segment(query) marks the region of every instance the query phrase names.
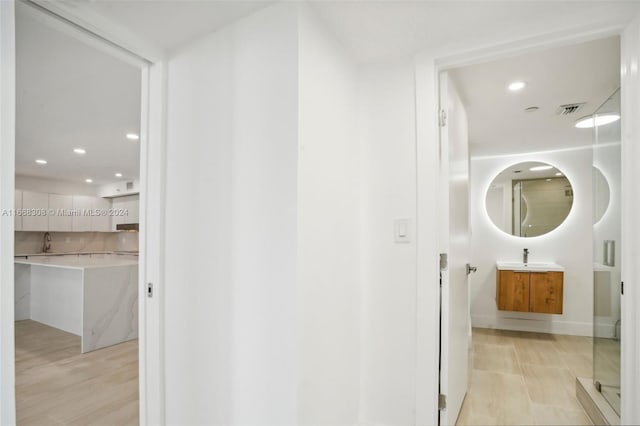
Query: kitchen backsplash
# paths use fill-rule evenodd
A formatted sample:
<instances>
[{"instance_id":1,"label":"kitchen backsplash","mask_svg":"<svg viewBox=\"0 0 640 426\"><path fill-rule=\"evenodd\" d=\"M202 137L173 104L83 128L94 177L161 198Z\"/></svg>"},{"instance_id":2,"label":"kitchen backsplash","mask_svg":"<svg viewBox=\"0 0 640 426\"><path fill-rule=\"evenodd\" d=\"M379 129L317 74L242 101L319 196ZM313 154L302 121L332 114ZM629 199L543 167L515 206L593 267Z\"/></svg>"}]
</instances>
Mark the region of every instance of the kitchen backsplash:
<instances>
[{"instance_id":1,"label":"kitchen backsplash","mask_svg":"<svg viewBox=\"0 0 640 426\"><path fill-rule=\"evenodd\" d=\"M139 234L136 232L50 232L51 238L50 244L52 253L79 252L131 251L138 251L138 238ZM35 254L43 252L43 248L44 232L22 231L15 231L15 254Z\"/></svg>"}]
</instances>

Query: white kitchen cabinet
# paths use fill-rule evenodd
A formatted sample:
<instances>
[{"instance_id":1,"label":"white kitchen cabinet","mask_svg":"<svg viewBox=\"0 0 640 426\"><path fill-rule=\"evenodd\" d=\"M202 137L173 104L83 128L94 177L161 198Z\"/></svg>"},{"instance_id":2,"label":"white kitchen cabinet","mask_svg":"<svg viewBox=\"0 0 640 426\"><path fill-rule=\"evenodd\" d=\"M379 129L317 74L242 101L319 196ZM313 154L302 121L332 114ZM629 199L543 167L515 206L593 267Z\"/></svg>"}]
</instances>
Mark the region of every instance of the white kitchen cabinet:
<instances>
[{"instance_id":1,"label":"white kitchen cabinet","mask_svg":"<svg viewBox=\"0 0 640 426\"><path fill-rule=\"evenodd\" d=\"M82 231L86 232L91 231L91 216L87 212L93 208L93 201L95 197L74 195L72 196L73 208L78 214L72 217L72 231L77 232Z\"/></svg>"},{"instance_id":2,"label":"white kitchen cabinet","mask_svg":"<svg viewBox=\"0 0 640 426\"><path fill-rule=\"evenodd\" d=\"M22 207L25 213L22 218L22 229L25 231L48 231L48 204L49 198L47 193L43 193L27 191L23 191L22 196Z\"/></svg>"},{"instance_id":3,"label":"white kitchen cabinet","mask_svg":"<svg viewBox=\"0 0 640 426\"><path fill-rule=\"evenodd\" d=\"M72 231L72 216L68 214L73 210L73 196L68 195L48 194L48 203L50 212L49 215L49 231L67 232Z\"/></svg>"},{"instance_id":4,"label":"white kitchen cabinet","mask_svg":"<svg viewBox=\"0 0 640 426\"><path fill-rule=\"evenodd\" d=\"M133 195L115 198L113 200L112 207L116 215L113 216L112 221L112 230L115 231L118 224L131 223L139 223L139 195ZM122 216L117 214L120 210L126 210L127 215Z\"/></svg>"},{"instance_id":5,"label":"white kitchen cabinet","mask_svg":"<svg viewBox=\"0 0 640 426\"><path fill-rule=\"evenodd\" d=\"M22 203L23 191L19 190L15 190L14 213L14 221L15 219L14 229L17 231L21 231L23 226L22 216L16 214L17 211L22 209Z\"/></svg>"},{"instance_id":6,"label":"white kitchen cabinet","mask_svg":"<svg viewBox=\"0 0 640 426\"><path fill-rule=\"evenodd\" d=\"M112 203L110 199L97 197L93 199L93 207L94 211L99 211L107 213L105 214L96 215L91 217L91 229L94 231L103 232L107 232L111 231L111 217L107 214L112 207Z\"/></svg>"}]
</instances>

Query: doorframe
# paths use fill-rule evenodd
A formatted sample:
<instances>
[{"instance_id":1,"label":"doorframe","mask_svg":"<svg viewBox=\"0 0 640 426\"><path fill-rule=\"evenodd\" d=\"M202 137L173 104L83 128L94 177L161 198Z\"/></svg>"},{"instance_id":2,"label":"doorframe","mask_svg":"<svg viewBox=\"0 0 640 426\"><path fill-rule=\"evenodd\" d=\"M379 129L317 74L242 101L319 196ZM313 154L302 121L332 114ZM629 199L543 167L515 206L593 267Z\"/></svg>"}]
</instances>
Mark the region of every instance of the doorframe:
<instances>
[{"instance_id":1,"label":"doorframe","mask_svg":"<svg viewBox=\"0 0 640 426\"><path fill-rule=\"evenodd\" d=\"M629 167L634 163L640 163L640 147L634 147L633 142L640 140L640 119L640 76L637 70L640 53L640 16L632 24L608 24L587 26L549 33L534 37L509 41L493 46L470 46L453 54L442 51L424 52L415 56L416 117L423 117L416 122L417 205L417 285L416 292L417 314L416 425L438 424L438 358L440 350L438 339L439 310L436 302L440 299L438 254L440 245L438 237L441 225L434 207L439 205L442 197L439 164L441 152L438 120L439 102L439 77L441 72L455 68L499 59L539 50L576 44L617 35L621 37L621 46L628 46L621 54L621 63L636 64L636 70L622 77L621 86L623 101L622 117L623 129L622 145L623 155L622 188L628 195L637 194L636 198L623 196L622 213L623 235L636 236L622 239L622 277L629 282L622 303L623 333L626 337L621 352L621 367L634 374L622 374L622 424L635 424L640 422L640 408L632 406L640 397L640 326L634 326L640 319L640 314L634 314L640 307L640 290L633 288L630 278L640 276L640 266L635 264L632 254L640 254L640 225L634 222L632 216L633 207L640 209L640 189L634 182L640 182L640 168Z\"/></svg>"},{"instance_id":2,"label":"doorframe","mask_svg":"<svg viewBox=\"0 0 640 426\"><path fill-rule=\"evenodd\" d=\"M139 388L140 424L165 425L164 340L164 229L167 75L167 65L165 52L146 42L83 5L41 0L10 0L0 2L0 59L2 63L0 74L0 92L2 96L0 106L0 209L12 209L14 205L15 145L15 18L16 4L20 1L45 11L79 31L84 31L115 50L120 49L147 62L141 69L140 188L140 209L141 225L139 237ZM14 217L2 218L0 225L0 373L2 380L0 407L0 424L16 424L15 390L14 329L14 278L13 267L14 245ZM153 298L147 297L147 283L153 283Z\"/></svg>"}]
</instances>

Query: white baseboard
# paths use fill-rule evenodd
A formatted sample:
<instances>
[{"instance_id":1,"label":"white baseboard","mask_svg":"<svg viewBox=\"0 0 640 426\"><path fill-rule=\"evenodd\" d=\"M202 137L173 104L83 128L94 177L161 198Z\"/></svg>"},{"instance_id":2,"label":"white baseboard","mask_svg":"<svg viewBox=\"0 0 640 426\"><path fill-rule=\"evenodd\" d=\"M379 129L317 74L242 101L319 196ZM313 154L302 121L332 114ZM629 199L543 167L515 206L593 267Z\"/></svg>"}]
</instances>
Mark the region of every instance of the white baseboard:
<instances>
[{"instance_id":1,"label":"white baseboard","mask_svg":"<svg viewBox=\"0 0 640 426\"><path fill-rule=\"evenodd\" d=\"M508 330L534 332L583 336L593 336L593 322L577 322L563 321L547 316L539 319L533 318L518 317L518 312L513 315L505 314L505 316L477 315L472 315L472 326L480 328L501 329ZM601 331L604 333L608 332L606 328Z\"/></svg>"}]
</instances>

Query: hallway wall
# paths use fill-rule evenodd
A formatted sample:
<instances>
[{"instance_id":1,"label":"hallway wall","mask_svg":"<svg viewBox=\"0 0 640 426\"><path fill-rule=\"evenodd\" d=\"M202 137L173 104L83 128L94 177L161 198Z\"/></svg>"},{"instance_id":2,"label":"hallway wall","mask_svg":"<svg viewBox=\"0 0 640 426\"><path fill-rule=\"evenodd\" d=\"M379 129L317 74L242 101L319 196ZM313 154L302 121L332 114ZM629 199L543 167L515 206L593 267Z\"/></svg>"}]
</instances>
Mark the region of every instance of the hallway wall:
<instances>
[{"instance_id":1,"label":"hallway wall","mask_svg":"<svg viewBox=\"0 0 640 426\"><path fill-rule=\"evenodd\" d=\"M361 299L360 276L360 242L361 162L360 147L356 135L356 89L357 69L350 55L310 9L301 7L299 24L299 75L298 203L297 290L298 408L297 425L354 425L358 423L360 382L360 319Z\"/></svg>"},{"instance_id":2,"label":"hallway wall","mask_svg":"<svg viewBox=\"0 0 640 426\"><path fill-rule=\"evenodd\" d=\"M353 425L358 423L360 380L360 149L355 130L356 92L356 67L348 54L307 7L294 4L278 4L262 10L177 52L169 64L169 114L167 164L167 259L173 259L167 267L166 313L167 317L167 424L202 424Z\"/></svg>"},{"instance_id":3,"label":"hallway wall","mask_svg":"<svg viewBox=\"0 0 640 426\"><path fill-rule=\"evenodd\" d=\"M183 48L169 60L166 201L166 277L165 310L166 418L167 424L296 424L297 385L296 300L298 85L297 9L286 3L262 10Z\"/></svg>"},{"instance_id":4,"label":"hallway wall","mask_svg":"<svg viewBox=\"0 0 640 426\"><path fill-rule=\"evenodd\" d=\"M412 60L397 63L367 66L360 69L359 92L359 136L362 146L362 262L362 333L361 342L362 364L361 419L364 424L393 425L415 425L416 381L416 198L415 74ZM409 218L410 243L394 243L394 221L398 218Z\"/></svg>"}]
</instances>

